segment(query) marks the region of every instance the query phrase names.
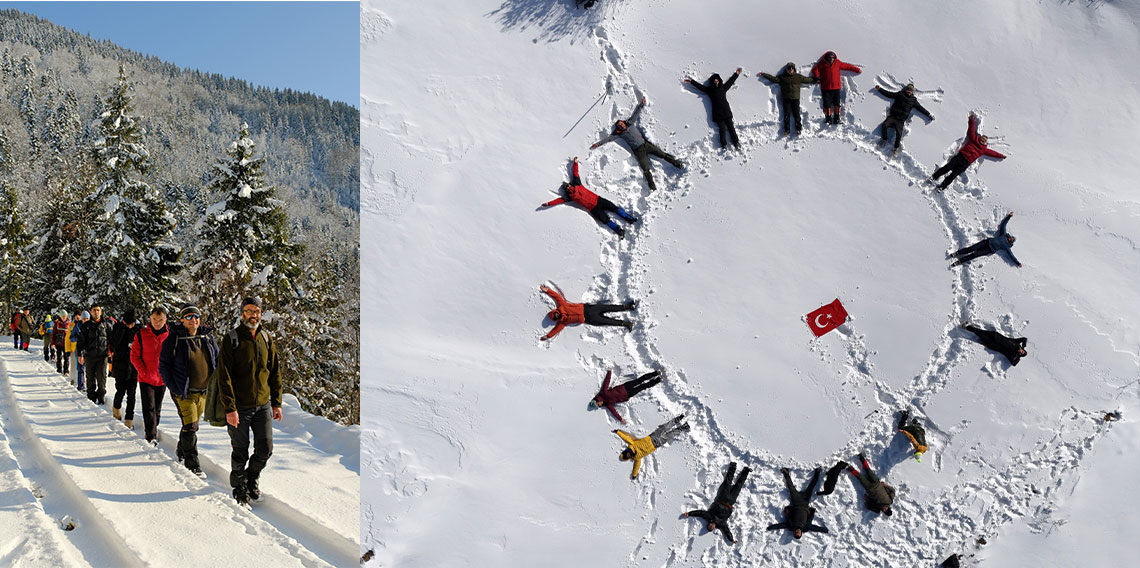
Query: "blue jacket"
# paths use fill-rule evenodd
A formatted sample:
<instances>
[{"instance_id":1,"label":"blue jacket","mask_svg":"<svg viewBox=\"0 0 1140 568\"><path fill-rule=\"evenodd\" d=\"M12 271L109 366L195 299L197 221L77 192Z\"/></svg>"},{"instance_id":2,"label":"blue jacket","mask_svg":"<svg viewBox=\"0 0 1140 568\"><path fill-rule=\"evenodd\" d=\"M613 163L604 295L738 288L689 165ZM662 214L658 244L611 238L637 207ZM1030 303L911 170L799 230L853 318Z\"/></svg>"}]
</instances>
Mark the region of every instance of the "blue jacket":
<instances>
[{"instance_id":1,"label":"blue jacket","mask_svg":"<svg viewBox=\"0 0 1140 568\"><path fill-rule=\"evenodd\" d=\"M1012 215L1011 214L1006 216L1000 224L995 236L988 239L989 247L992 253L1005 252L1015 265L1020 263L1012 252L1011 248L1014 244L1009 242L1006 230L1006 226Z\"/></svg>"},{"instance_id":2,"label":"blue jacket","mask_svg":"<svg viewBox=\"0 0 1140 568\"><path fill-rule=\"evenodd\" d=\"M199 326L196 335L192 336L180 321L169 325L169 333L163 342L159 359L159 373L172 394L184 398L189 394L188 354L192 344L197 348L205 348L209 374L213 372L217 363L219 351L217 343L211 334L212 329L204 325Z\"/></svg>"}]
</instances>

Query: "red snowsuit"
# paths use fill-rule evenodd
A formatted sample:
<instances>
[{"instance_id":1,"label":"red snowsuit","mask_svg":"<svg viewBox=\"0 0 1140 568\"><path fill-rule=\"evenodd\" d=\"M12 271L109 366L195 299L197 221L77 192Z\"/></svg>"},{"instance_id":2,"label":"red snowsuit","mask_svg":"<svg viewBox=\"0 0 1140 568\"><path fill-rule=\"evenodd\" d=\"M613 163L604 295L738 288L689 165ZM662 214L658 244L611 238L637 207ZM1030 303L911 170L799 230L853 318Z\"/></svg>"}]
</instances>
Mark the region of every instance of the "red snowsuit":
<instances>
[{"instance_id":1,"label":"red snowsuit","mask_svg":"<svg viewBox=\"0 0 1140 568\"><path fill-rule=\"evenodd\" d=\"M571 199L581 205L588 211L592 211L597 205L599 196L586 188L585 186L575 182L580 181L578 163L574 162L572 168L573 178L574 182L569 183L568 193ZM551 206L561 204L566 202L566 198L560 198L541 204L544 206Z\"/></svg>"},{"instance_id":2,"label":"red snowsuit","mask_svg":"<svg viewBox=\"0 0 1140 568\"><path fill-rule=\"evenodd\" d=\"M966 136L966 142L958 152L971 164L983 155L1000 159L1004 159L1006 156L1000 153L990 149L986 145L982 143L976 131L976 121L975 117L971 115L968 120L968 130Z\"/></svg>"},{"instance_id":3,"label":"red snowsuit","mask_svg":"<svg viewBox=\"0 0 1140 568\"><path fill-rule=\"evenodd\" d=\"M560 316L554 328L540 339L547 340L552 338L562 331L565 326L569 324L580 324L585 323L584 304L568 302L563 296L556 291L544 286L540 286L540 290L550 296L556 302L556 308L549 313L552 315L557 312Z\"/></svg>"},{"instance_id":4,"label":"red snowsuit","mask_svg":"<svg viewBox=\"0 0 1140 568\"><path fill-rule=\"evenodd\" d=\"M615 404L628 401L629 397L626 388L624 384L609 388L611 378L612 370L608 371L600 390L594 398L599 399L603 401L603 406L620 422L624 423L624 420L616 410Z\"/></svg>"},{"instance_id":5,"label":"red snowsuit","mask_svg":"<svg viewBox=\"0 0 1140 568\"><path fill-rule=\"evenodd\" d=\"M837 90L842 87L840 71L852 71L856 73L861 73L861 69L854 65L843 62L837 58L834 63L830 64L826 62L827 55L834 52L827 52L814 64L811 70L811 75L819 80L821 90Z\"/></svg>"}]
</instances>

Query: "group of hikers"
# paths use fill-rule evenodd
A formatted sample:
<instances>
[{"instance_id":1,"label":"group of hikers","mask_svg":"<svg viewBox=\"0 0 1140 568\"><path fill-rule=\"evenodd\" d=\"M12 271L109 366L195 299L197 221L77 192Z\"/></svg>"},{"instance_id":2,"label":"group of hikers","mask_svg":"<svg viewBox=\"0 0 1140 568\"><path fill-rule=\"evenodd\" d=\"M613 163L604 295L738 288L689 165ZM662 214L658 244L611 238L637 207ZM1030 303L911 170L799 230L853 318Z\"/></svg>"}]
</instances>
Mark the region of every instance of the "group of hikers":
<instances>
[{"instance_id":1,"label":"group of hikers","mask_svg":"<svg viewBox=\"0 0 1140 568\"><path fill-rule=\"evenodd\" d=\"M826 125L839 125L843 120L842 73L861 74L862 68L840 60L834 51L827 51L812 67L809 75L800 74L797 66L790 62L777 74L759 73L760 77L778 86L783 116L780 135L790 135L793 124L797 135L803 128L800 94L803 85L819 83ZM656 158L684 171L684 162L650 141L639 124L648 99L642 97L628 118L616 121L608 134L590 146L591 150L620 139L636 160L650 192L656 189L649 158ZM540 338L546 342L569 325L584 324L633 328L633 322L612 317L608 313L635 310L638 302L631 300L620 303L572 303L550 286L543 285L539 289L553 299L556 305L547 315L555 327ZM571 181L560 184L560 197L542 204L543 208L571 202L585 209L598 222L624 240L627 231L618 221L636 225L640 216L587 189L580 178L578 157L571 158ZM711 121L717 128L721 147L741 148L727 95L743 71L738 67L726 81L715 72L702 84L688 76L683 82L710 99ZM918 112L932 122L935 116L920 104L913 83L908 83L895 91L876 86L875 91L891 101L885 120L879 126L879 144L885 144L891 131L894 135L894 151L897 155L912 112ZM956 154L931 174L929 181L943 191L971 165L983 156L1001 159L1006 157L988 147L988 137L977 133L977 115L969 113L965 140ZM870 510L890 517L896 491L877 476L863 454L858 455L862 471L842 461L829 470L822 496L831 492L841 472L850 472L865 491L864 505ZM769 530L788 529L799 539L803 532L829 532L824 525L813 522L816 510L808 505L822 470L817 467L805 491L797 491L786 468L781 470L791 498L782 521L768 526ZM735 479L736 463L731 463L712 505L706 510L691 511L684 516L706 519L708 531L721 530L729 541L735 542L727 523L750 470L747 466ZM633 461L632 477L637 477L642 459L690 429L682 414L663 424L641 439L623 430L613 430L626 445L619 455L620 460ZM609 371L600 390L590 402L590 408L606 408L618 422L625 422L614 406L663 381L662 371L657 370L611 388ZM995 234L949 254L953 268L990 254L1004 254L1017 268L1022 266L1011 250L1016 238L1006 232L1012 211L1000 223ZM1026 354L1026 338L1015 338L966 322L960 326L985 346L1004 355L1013 366ZM896 428L913 445L915 458L919 460L928 447L921 422L904 411ZM947 560L946 566L956 566L956 556Z\"/></svg>"},{"instance_id":2,"label":"group of hikers","mask_svg":"<svg viewBox=\"0 0 1140 568\"><path fill-rule=\"evenodd\" d=\"M69 320L64 313L49 313L37 328L28 308L12 314L13 348L27 351L33 333L43 338L44 361L55 361L57 371L96 405L105 406L108 370L116 382L111 414L127 428L133 430L136 392L141 391L144 440L153 447L159 447L158 429L164 396L169 392L182 424L175 447L177 460L196 476L204 478L197 446L197 434L202 417L215 426L226 426L231 442L230 483L235 501L244 506L261 499L260 476L273 452L271 419L283 419L281 373L277 349L269 333L261 327L262 303L259 297L246 297L241 304L241 323L216 339L212 327L203 322L203 312L193 303L184 304L175 315L176 321L169 321L166 307L154 306L146 322L139 322L133 309L126 309L119 320L103 313L103 306L94 302L88 310L76 311ZM251 434L254 450L250 455Z\"/></svg>"}]
</instances>

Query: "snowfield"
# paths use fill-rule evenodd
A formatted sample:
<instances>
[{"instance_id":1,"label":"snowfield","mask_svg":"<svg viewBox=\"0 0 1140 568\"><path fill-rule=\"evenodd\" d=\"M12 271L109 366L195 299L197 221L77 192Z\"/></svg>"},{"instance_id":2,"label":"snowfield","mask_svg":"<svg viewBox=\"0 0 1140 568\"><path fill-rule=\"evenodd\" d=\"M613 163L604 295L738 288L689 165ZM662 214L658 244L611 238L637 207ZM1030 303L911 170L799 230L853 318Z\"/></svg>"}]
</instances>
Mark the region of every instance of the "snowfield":
<instances>
[{"instance_id":1,"label":"snowfield","mask_svg":"<svg viewBox=\"0 0 1140 568\"><path fill-rule=\"evenodd\" d=\"M201 423L198 446L206 480L198 478L174 460L180 422L172 401L165 397L159 429L159 448L152 448L142 437L141 399L136 407L134 432L112 418L113 378L103 408L93 404L42 358L42 343L33 341L29 352L16 351L7 343L0 351L0 531L0 564L11 566L164 566L180 564L225 564L253 565L268 562L284 566L352 566L358 561L359 435L356 427L347 428L301 411L294 397L285 397L284 420L274 425L274 454L262 476L263 499L249 511L237 505L231 495L228 481L230 444L225 429Z\"/></svg>"},{"instance_id":2,"label":"snowfield","mask_svg":"<svg viewBox=\"0 0 1140 568\"><path fill-rule=\"evenodd\" d=\"M361 549L374 551L367 566L933 566L954 552L972 555L963 566L1104 566L1129 562L1130 536L1140 530L1124 472L1139 468L1136 419L1140 412L1140 202L1133 191L1140 167L1133 157L1140 122L1137 84L1129 72L1140 52L1140 5L1132 1L915 3L896 0L760 3L737 0L602 0L586 13L567 0L430 0L416 3L362 2L362 269L363 363L364 414ZM863 490L845 474L833 494L811 501L830 534L766 532L788 501L778 469L786 465L801 487L813 469L862 452L899 494L890 519L862 510ZM779 137L778 88L756 77L794 60L802 74L828 49L863 72L844 75L844 124L824 126L818 85L802 90L805 131L796 138ZM549 342L538 341L550 303L537 286L556 283L571 301L639 301L634 329L571 327ZM539 208L568 176L577 155L584 185L642 217L622 241L574 206ZM650 193L623 142L588 149L647 96L641 124L647 138L686 163L684 171L652 161L658 191ZM680 513L707 506L730 460L754 469L730 522L740 544L733 546ZM706 99L681 82L731 72L745 69L729 96L743 150L720 150ZM872 88L897 89L910 80L935 121L912 117L899 155L875 144L890 102ZM1004 161L982 158L943 193L923 181L962 146L970 111ZM645 459L639 479L631 481L615 427L640 437L682 412L693 431ZM587 405L609 368L619 382L653 369L664 370L665 382L620 406L625 426ZM995 254L951 270L947 253L991 235L1008 211L1021 269ZM966 320L1029 339L1028 355L1015 367L957 327ZM852 317L840 328L816 340L803 316L838 297ZM919 463L894 425L904 407L922 417L932 448Z\"/></svg>"}]
</instances>

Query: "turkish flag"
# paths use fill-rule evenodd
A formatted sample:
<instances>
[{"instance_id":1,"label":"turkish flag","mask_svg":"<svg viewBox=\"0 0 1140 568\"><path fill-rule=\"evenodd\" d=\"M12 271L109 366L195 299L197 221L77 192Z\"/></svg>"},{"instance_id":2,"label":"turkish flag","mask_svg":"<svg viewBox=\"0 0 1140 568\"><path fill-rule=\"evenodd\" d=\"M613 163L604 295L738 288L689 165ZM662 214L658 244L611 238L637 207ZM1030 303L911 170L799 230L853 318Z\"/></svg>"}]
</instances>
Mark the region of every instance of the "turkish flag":
<instances>
[{"instance_id":1,"label":"turkish flag","mask_svg":"<svg viewBox=\"0 0 1140 568\"><path fill-rule=\"evenodd\" d=\"M806 316L808 326L817 337L821 336L844 323L848 316L847 312L838 298L831 303L823 306L818 309L811 312Z\"/></svg>"}]
</instances>

